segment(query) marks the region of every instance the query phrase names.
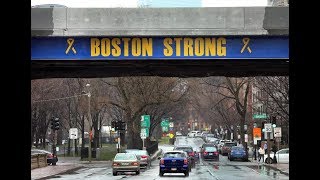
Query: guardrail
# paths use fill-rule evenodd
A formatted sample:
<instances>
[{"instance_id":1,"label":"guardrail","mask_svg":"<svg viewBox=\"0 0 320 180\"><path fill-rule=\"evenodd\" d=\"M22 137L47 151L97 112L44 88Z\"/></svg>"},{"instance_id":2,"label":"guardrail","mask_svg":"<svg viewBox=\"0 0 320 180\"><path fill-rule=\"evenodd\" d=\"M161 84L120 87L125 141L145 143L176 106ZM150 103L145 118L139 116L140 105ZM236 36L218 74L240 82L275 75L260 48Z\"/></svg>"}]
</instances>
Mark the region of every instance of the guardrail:
<instances>
[{"instance_id":1,"label":"guardrail","mask_svg":"<svg viewBox=\"0 0 320 180\"><path fill-rule=\"evenodd\" d=\"M31 169L39 168L42 167L46 167L47 165L47 154L35 154L31 155Z\"/></svg>"}]
</instances>

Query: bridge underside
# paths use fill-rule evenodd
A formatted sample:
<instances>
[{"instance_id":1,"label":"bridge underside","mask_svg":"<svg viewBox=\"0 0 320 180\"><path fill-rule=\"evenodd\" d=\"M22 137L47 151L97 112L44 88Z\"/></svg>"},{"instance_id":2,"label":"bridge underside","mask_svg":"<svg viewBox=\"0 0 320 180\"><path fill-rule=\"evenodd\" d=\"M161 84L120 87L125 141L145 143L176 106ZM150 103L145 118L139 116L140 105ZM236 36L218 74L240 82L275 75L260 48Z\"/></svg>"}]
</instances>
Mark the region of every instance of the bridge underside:
<instances>
[{"instance_id":1,"label":"bridge underside","mask_svg":"<svg viewBox=\"0 0 320 180\"><path fill-rule=\"evenodd\" d=\"M32 69L31 73L32 79L55 78L73 78L77 77L88 78L110 77L131 76L152 76L175 77L195 77L218 76L243 77L246 76L285 76L289 75L289 63L287 59L258 60L233 60L227 59L229 60L164 60L138 61L134 60L116 61L39 61L32 61Z\"/></svg>"},{"instance_id":2,"label":"bridge underside","mask_svg":"<svg viewBox=\"0 0 320 180\"><path fill-rule=\"evenodd\" d=\"M31 8L31 31L32 37L73 37L86 36L95 37L104 36L115 37L166 36L238 36L248 35L288 36L289 32L289 7L229 7L224 8L108 8L103 9L89 8ZM62 78L81 77L85 78L104 77L135 76L156 76L195 77L218 76L231 76L235 77L246 76L289 75L289 66L288 59L236 59L184 60L102 60L98 61L88 60L61 61L57 60L31 60L32 65L31 70L32 79L43 78Z\"/></svg>"}]
</instances>

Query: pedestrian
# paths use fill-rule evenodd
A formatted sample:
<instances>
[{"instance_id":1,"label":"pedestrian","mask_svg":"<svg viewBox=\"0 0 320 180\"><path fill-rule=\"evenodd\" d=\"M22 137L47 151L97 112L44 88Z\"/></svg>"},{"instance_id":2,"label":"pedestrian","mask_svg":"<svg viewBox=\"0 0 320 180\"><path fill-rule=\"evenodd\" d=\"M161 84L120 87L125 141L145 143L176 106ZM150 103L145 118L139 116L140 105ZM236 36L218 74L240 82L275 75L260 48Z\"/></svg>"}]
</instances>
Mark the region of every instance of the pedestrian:
<instances>
[{"instance_id":1,"label":"pedestrian","mask_svg":"<svg viewBox=\"0 0 320 180\"><path fill-rule=\"evenodd\" d=\"M265 151L263 147L262 149L262 145L258 151L259 157L259 161L258 159L259 163L262 157L262 161L264 161L264 157Z\"/></svg>"}]
</instances>

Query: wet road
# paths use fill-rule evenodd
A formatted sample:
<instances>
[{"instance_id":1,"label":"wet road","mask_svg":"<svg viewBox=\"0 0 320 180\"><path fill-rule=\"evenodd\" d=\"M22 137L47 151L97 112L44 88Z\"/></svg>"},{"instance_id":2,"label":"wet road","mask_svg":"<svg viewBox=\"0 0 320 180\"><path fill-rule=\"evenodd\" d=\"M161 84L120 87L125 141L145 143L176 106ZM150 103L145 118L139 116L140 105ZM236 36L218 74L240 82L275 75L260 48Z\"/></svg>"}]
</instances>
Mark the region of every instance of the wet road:
<instances>
[{"instance_id":1,"label":"wet road","mask_svg":"<svg viewBox=\"0 0 320 180\"><path fill-rule=\"evenodd\" d=\"M84 179L100 180L105 179L127 179L138 180L142 179L149 180L155 180L159 179L166 180L181 179L185 178L187 179L202 180L211 179L215 180L252 179L256 180L279 179L289 179L289 176L268 168L262 165L259 165L255 162L248 162L234 161L230 162L227 158L227 156L220 156L220 162L212 161L204 161L200 159L200 162L195 165L197 166L191 170L189 177L184 177L184 174L177 173L175 174L171 173L167 173L162 177L159 176L159 160L153 161L151 168L146 170L141 170L141 173L139 175L135 175L135 173L130 173L120 174L117 176L112 176L112 169L110 164L86 164L84 168L71 172L59 175L54 176L46 179L63 179L67 180ZM196 138L178 137L176 140L175 145L190 145L196 150L204 143L202 139ZM164 145L159 147L166 151L174 149L172 145Z\"/></svg>"}]
</instances>

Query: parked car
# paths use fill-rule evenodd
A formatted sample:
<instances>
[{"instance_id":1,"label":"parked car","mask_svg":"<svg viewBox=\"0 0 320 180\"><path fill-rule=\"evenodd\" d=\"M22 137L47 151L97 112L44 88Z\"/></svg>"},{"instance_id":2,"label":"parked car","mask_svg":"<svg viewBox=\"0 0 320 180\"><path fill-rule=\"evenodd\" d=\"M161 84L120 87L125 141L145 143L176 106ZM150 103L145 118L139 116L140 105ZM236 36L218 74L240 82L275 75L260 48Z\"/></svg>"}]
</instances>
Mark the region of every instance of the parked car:
<instances>
[{"instance_id":1,"label":"parked car","mask_svg":"<svg viewBox=\"0 0 320 180\"><path fill-rule=\"evenodd\" d=\"M207 146L203 148L202 158L205 160L208 159L213 159L219 161L219 153L217 147L213 146Z\"/></svg>"},{"instance_id":2,"label":"parked car","mask_svg":"<svg viewBox=\"0 0 320 180\"><path fill-rule=\"evenodd\" d=\"M183 134L179 131L177 131L176 134L176 136L183 136Z\"/></svg>"},{"instance_id":3,"label":"parked car","mask_svg":"<svg viewBox=\"0 0 320 180\"><path fill-rule=\"evenodd\" d=\"M174 150L180 150L186 152L187 152L187 153L191 160L191 166L192 168L195 167L196 155L196 153L191 146L176 146L175 145Z\"/></svg>"},{"instance_id":4,"label":"parked car","mask_svg":"<svg viewBox=\"0 0 320 180\"><path fill-rule=\"evenodd\" d=\"M284 148L286 149L282 149L276 152L275 156L276 156L277 163L289 163L289 148ZM268 159L268 155L266 153L264 156L264 161L265 163L269 163L269 164L273 162L274 154L274 152L270 152L270 159Z\"/></svg>"},{"instance_id":5,"label":"parked car","mask_svg":"<svg viewBox=\"0 0 320 180\"><path fill-rule=\"evenodd\" d=\"M58 163L58 159L57 155L52 155L54 154L50 152L45 150L37 149L31 149L31 154L47 154L47 164L50 165L50 164L52 165L56 165L57 161Z\"/></svg>"},{"instance_id":6,"label":"parked car","mask_svg":"<svg viewBox=\"0 0 320 180\"><path fill-rule=\"evenodd\" d=\"M162 158L161 157L157 158L160 160L159 167L159 175L163 177L164 173L183 173L186 175L184 176L189 176L189 166L188 159L184 151L169 151L165 153L164 154Z\"/></svg>"},{"instance_id":7,"label":"parked car","mask_svg":"<svg viewBox=\"0 0 320 180\"><path fill-rule=\"evenodd\" d=\"M126 149L125 152L127 153L131 153L135 154L140 162L140 168L150 168L151 166L151 158L147 151L146 150L132 149Z\"/></svg>"},{"instance_id":8,"label":"parked car","mask_svg":"<svg viewBox=\"0 0 320 180\"><path fill-rule=\"evenodd\" d=\"M117 176L118 172L136 172L137 175L140 174L140 163L136 155L132 153L117 153L114 158L113 161L112 166L113 176Z\"/></svg>"},{"instance_id":9,"label":"parked car","mask_svg":"<svg viewBox=\"0 0 320 180\"><path fill-rule=\"evenodd\" d=\"M232 161L235 159L240 159L244 161L248 161L248 155L243 147L236 146L232 146L230 152L228 154L228 158L231 162Z\"/></svg>"},{"instance_id":10,"label":"parked car","mask_svg":"<svg viewBox=\"0 0 320 180\"><path fill-rule=\"evenodd\" d=\"M232 145L233 146L237 146L237 143L233 142L225 142L223 146L221 148L221 153L223 156L228 155L228 154L231 150Z\"/></svg>"}]
</instances>

